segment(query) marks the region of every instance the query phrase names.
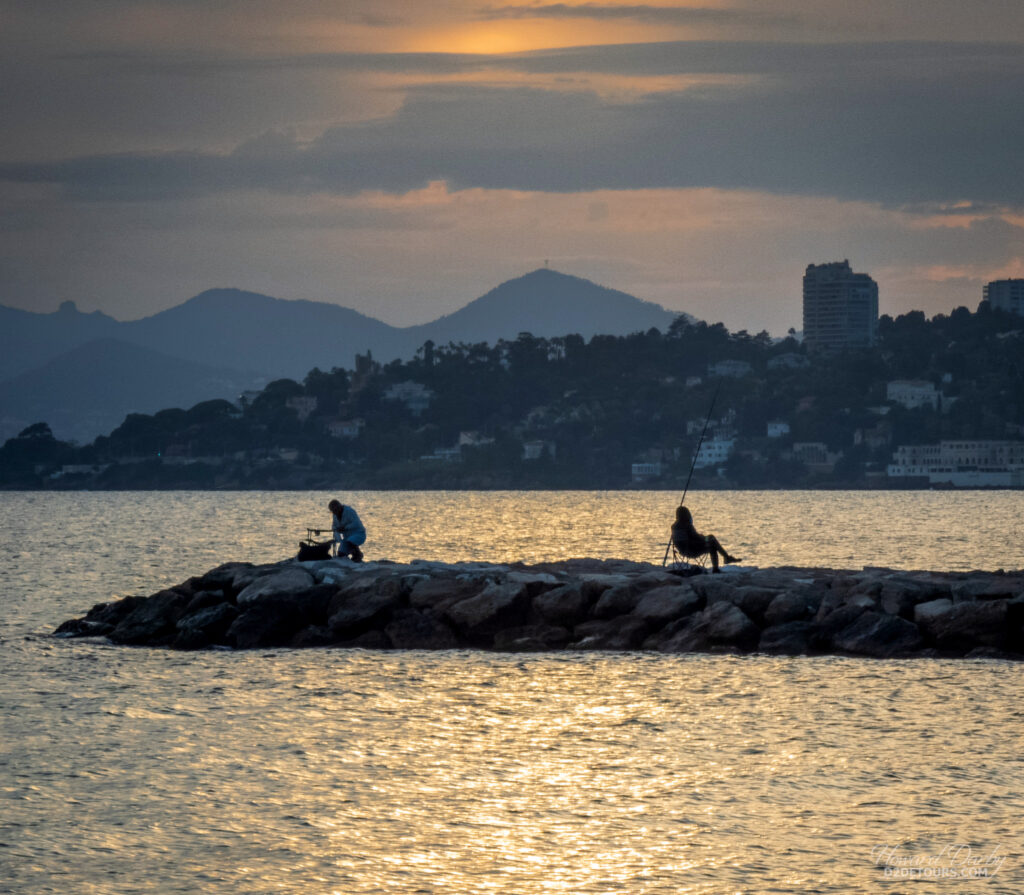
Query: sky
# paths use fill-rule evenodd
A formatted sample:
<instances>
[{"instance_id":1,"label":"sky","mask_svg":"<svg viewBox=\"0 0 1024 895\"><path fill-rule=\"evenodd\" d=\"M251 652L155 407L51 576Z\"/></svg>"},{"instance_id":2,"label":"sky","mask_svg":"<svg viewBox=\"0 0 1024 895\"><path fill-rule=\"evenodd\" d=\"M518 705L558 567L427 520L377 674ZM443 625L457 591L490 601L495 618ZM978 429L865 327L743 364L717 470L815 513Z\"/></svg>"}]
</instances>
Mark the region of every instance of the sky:
<instances>
[{"instance_id":1,"label":"sky","mask_svg":"<svg viewBox=\"0 0 1024 895\"><path fill-rule=\"evenodd\" d=\"M1006 0L698 0L694 2L507 2L492 0L0 0L0 304L46 313L71 299L82 309L133 320L176 305L207 288L237 287L285 298L335 302L398 326L422 323L456 310L496 285L545 265L729 327L780 335L801 324L801 280L806 264L847 259L879 282L881 313L947 313L957 306L976 308L985 282L1024 273L1024 1Z\"/></svg>"}]
</instances>

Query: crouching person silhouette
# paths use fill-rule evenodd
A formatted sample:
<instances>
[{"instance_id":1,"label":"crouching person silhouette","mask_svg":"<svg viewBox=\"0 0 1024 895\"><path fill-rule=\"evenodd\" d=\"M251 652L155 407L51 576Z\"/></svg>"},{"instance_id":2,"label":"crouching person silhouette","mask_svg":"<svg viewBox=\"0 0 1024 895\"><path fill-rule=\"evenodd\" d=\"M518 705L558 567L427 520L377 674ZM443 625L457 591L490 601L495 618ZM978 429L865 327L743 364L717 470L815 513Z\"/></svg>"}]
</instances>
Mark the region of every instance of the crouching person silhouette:
<instances>
[{"instance_id":1,"label":"crouching person silhouette","mask_svg":"<svg viewBox=\"0 0 1024 895\"><path fill-rule=\"evenodd\" d=\"M359 547L366 541L366 530L356 512L351 506L344 505L334 498L328 503L328 508L332 514L332 527L337 556L348 556L355 562L362 562L363 554Z\"/></svg>"},{"instance_id":2,"label":"crouching person silhouette","mask_svg":"<svg viewBox=\"0 0 1024 895\"><path fill-rule=\"evenodd\" d=\"M681 504L676 511L676 518L671 530L672 541L678 551L684 556L694 558L709 554L711 559L713 573L720 573L719 556L724 564L740 562L738 558L730 555L713 534L703 535L695 529L690 511Z\"/></svg>"}]
</instances>

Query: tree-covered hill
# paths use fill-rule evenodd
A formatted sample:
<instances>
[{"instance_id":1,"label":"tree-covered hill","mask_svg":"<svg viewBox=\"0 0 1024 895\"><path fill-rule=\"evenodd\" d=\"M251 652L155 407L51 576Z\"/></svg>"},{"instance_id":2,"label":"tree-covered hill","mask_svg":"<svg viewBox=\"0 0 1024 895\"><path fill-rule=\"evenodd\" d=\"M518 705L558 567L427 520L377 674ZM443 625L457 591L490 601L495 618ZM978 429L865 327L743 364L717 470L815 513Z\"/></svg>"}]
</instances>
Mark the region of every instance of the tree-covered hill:
<instances>
[{"instance_id":1,"label":"tree-covered hill","mask_svg":"<svg viewBox=\"0 0 1024 895\"><path fill-rule=\"evenodd\" d=\"M368 356L358 357L355 369L311 370L302 382L282 378L236 403L210 400L185 410L130 415L114 431L83 447L57 442L46 427L27 430L0 449L0 476L5 487L95 487L102 488L509 487L616 488L634 484L673 488L686 479L706 416L714 404L705 444L723 451L699 463L694 482L701 487L877 487L896 446L950 439L1021 439L1024 424L1024 320L982 305L975 314L963 308L929 320L919 312L880 320L878 346L869 350L811 357L794 337L779 341L679 317L669 328L619 336L539 338L527 333L495 343L424 344L413 359L381 365ZM915 408L890 397L890 383L908 380L933 391L935 400Z\"/></svg>"}]
</instances>

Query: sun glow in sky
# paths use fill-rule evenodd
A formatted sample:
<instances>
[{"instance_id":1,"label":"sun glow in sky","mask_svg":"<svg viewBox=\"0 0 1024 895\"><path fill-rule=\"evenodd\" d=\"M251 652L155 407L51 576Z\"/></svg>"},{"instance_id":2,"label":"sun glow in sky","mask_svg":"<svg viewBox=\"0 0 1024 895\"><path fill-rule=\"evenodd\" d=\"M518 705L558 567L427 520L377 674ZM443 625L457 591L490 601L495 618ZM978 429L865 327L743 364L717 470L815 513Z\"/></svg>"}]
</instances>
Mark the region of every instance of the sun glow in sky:
<instances>
[{"instance_id":1,"label":"sun glow in sky","mask_svg":"<svg viewBox=\"0 0 1024 895\"><path fill-rule=\"evenodd\" d=\"M879 280L884 314L920 308L930 314L977 304L985 281L1024 269L1024 114L1024 4L993 0L861 0L708 0L704 2L480 2L476 0L293 0L228 0L214 5L159 1L98 0L89 4L29 4L2 0L0 130L0 304L50 312L66 299L128 319L175 305L211 285L232 285L285 297L335 301L393 323L418 323L449 313L502 281L543 264L730 326L779 333L798 323L800 278L807 263L846 258Z\"/></svg>"}]
</instances>

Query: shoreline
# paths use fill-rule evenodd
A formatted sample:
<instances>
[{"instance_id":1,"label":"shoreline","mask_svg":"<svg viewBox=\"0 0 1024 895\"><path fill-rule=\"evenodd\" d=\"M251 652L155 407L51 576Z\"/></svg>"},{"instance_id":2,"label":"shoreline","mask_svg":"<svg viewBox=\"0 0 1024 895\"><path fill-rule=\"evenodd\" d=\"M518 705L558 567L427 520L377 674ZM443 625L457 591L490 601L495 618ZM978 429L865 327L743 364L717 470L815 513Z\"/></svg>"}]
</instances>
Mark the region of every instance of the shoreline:
<instances>
[{"instance_id":1,"label":"shoreline","mask_svg":"<svg viewBox=\"0 0 1024 895\"><path fill-rule=\"evenodd\" d=\"M720 576L624 560L585 558L535 564L427 561L354 563L344 558L301 563L293 559L261 565L231 561L148 597L132 596L95 606L84 616L66 621L53 632L56 637L104 637L114 644L178 649L355 648L388 650L468 648L516 652L591 650L797 655L844 655L880 658L927 657L984 657L1024 660L1024 570L953 572L866 567L861 570L793 567L726 567Z\"/></svg>"}]
</instances>

